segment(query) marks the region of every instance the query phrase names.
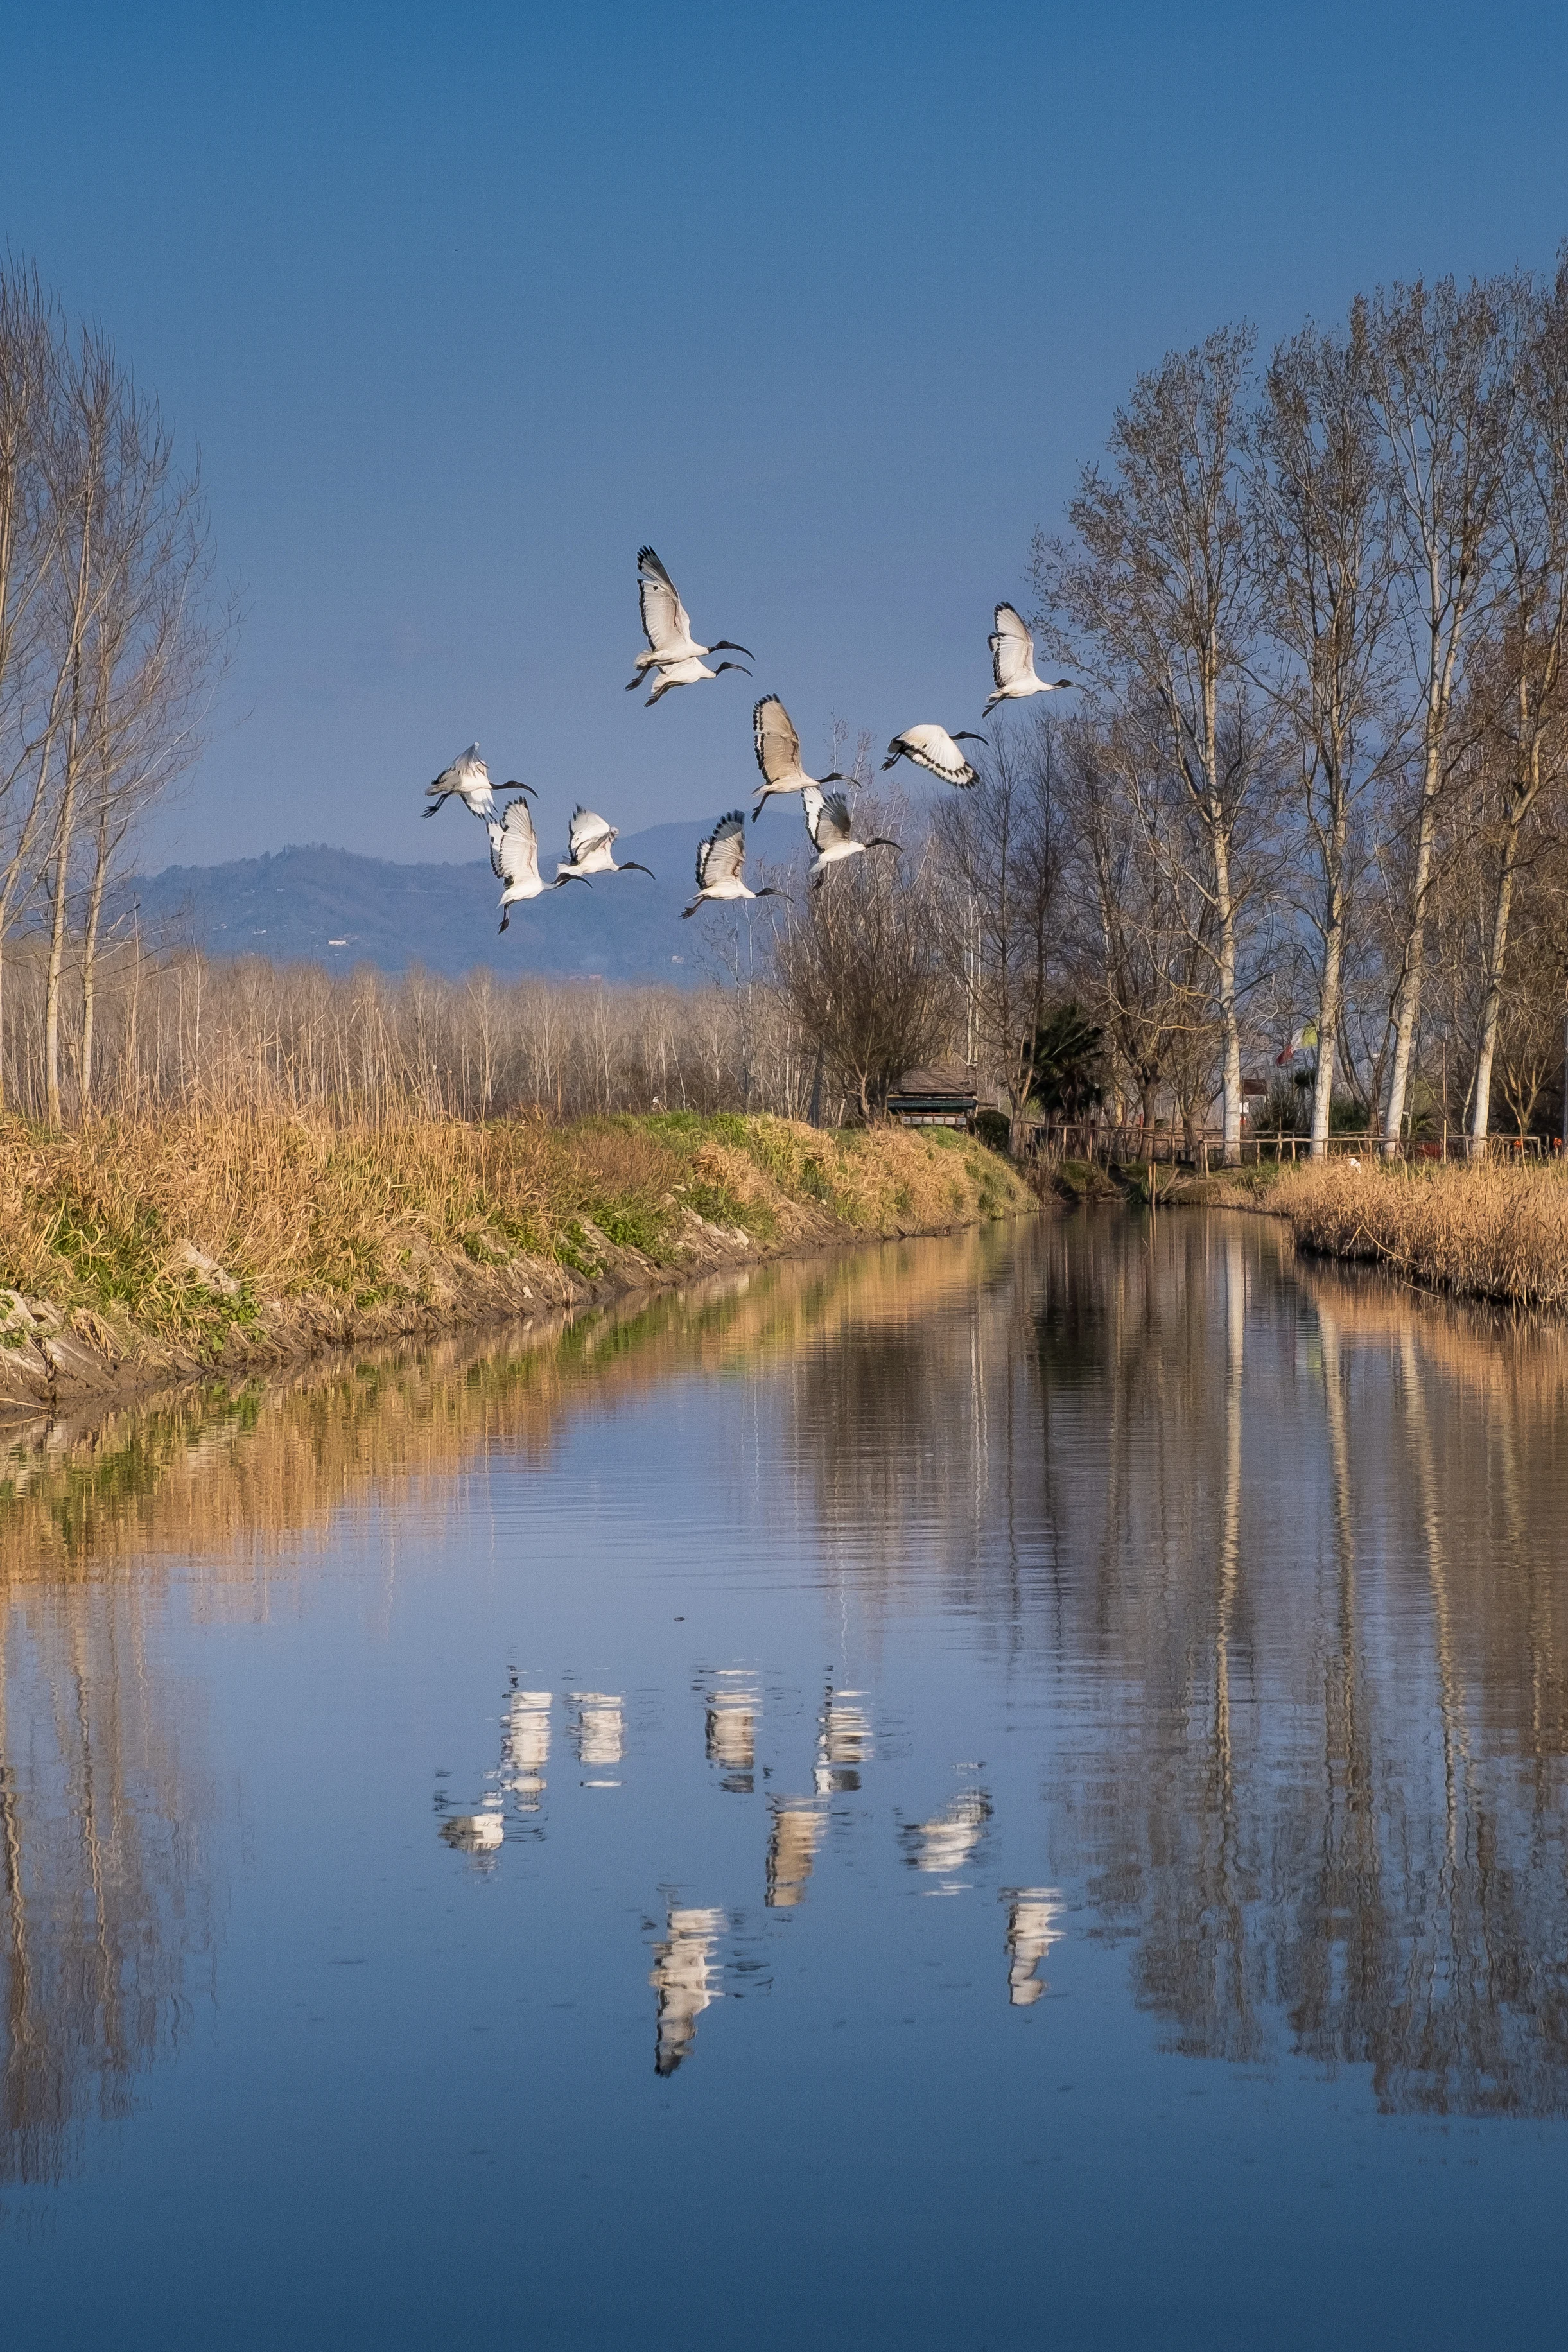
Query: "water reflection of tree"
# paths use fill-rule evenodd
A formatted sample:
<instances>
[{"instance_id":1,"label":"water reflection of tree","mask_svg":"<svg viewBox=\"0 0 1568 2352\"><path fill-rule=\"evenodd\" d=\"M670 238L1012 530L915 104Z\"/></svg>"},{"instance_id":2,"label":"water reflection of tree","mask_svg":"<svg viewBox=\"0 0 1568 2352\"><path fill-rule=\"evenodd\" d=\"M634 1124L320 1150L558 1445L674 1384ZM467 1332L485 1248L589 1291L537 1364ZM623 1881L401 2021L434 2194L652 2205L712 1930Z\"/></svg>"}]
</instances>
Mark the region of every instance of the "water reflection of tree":
<instances>
[{"instance_id":1,"label":"water reflection of tree","mask_svg":"<svg viewBox=\"0 0 1568 2352\"><path fill-rule=\"evenodd\" d=\"M193 1965L211 1950L210 1891L199 1846L209 1792L184 1756L179 1717L146 1654L146 1599L130 1586L42 1588L0 1601L0 2179L32 2183L58 2180L73 2168L87 2122L128 2112L137 2075L178 2036Z\"/></svg>"},{"instance_id":2,"label":"water reflection of tree","mask_svg":"<svg viewBox=\"0 0 1568 2352\"><path fill-rule=\"evenodd\" d=\"M1366 2064L1387 2107L1468 2113L1568 2111L1568 1885L1563 1873L1562 1444L1563 1341L1475 1324L1334 1276L1290 1276L1268 1230L1170 1220L1152 1250L1107 1269L1095 1245L1065 1251L1045 1277L1059 1292L1040 1319L1038 1413L1065 1556L1064 1653L1096 1660L1100 1712L1082 1766L1053 1788L1108 1929L1132 1939L1134 1983L1179 2050L1254 2061L1288 2043L1324 2065ZM1095 1288L1100 1345L1086 1361L1072 1290ZM1071 1340L1058 1379L1056 1338Z\"/></svg>"}]
</instances>

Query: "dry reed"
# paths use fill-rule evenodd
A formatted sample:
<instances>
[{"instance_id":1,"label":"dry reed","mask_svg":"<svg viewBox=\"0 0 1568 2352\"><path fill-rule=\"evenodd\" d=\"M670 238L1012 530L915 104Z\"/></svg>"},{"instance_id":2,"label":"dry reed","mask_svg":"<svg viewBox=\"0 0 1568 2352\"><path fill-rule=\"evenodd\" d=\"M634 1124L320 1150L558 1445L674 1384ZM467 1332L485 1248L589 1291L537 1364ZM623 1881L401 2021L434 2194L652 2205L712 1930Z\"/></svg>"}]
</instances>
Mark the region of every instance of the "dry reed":
<instances>
[{"instance_id":1,"label":"dry reed","mask_svg":"<svg viewBox=\"0 0 1568 2352\"><path fill-rule=\"evenodd\" d=\"M1529 1170L1489 1163L1405 1169L1373 1163L1354 1169L1337 1163L1288 1172L1270 1192L1270 1202L1289 1222L1300 1247L1321 1255L1384 1265L1421 1286L1453 1295L1540 1308L1568 1306L1568 1173L1557 1168Z\"/></svg>"}]
</instances>

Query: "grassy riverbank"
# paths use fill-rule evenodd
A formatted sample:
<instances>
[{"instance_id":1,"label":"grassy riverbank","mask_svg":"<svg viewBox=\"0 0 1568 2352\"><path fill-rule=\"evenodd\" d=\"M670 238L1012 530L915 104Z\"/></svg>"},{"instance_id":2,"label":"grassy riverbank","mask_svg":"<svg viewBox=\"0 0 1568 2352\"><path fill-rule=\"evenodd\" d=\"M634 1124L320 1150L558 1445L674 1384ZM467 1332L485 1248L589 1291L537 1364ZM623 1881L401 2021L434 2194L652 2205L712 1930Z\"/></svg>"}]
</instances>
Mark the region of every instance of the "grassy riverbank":
<instances>
[{"instance_id":1,"label":"grassy riverbank","mask_svg":"<svg viewBox=\"0 0 1568 2352\"><path fill-rule=\"evenodd\" d=\"M1018 1213L1030 1198L1003 1160L978 1144L941 1130L825 1133L777 1118L676 1114L595 1119L560 1129L531 1120L477 1125L433 1120L345 1128L280 1118L180 1118L141 1126L105 1122L71 1136L47 1135L16 1119L0 1125L0 1407L36 1408L97 1386L123 1386L577 1303L678 1278L721 1263L850 1239L939 1230Z\"/></svg>"},{"instance_id":2,"label":"grassy riverbank","mask_svg":"<svg viewBox=\"0 0 1568 2352\"><path fill-rule=\"evenodd\" d=\"M1402 1167L1367 1160L1356 1171L1342 1163L1284 1170L1258 1201L1288 1221L1300 1248L1321 1255L1381 1264L1425 1287L1452 1295L1539 1308L1568 1307L1568 1171L1553 1168L1531 1170L1498 1164Z\"/></svg>"}]
</instances>

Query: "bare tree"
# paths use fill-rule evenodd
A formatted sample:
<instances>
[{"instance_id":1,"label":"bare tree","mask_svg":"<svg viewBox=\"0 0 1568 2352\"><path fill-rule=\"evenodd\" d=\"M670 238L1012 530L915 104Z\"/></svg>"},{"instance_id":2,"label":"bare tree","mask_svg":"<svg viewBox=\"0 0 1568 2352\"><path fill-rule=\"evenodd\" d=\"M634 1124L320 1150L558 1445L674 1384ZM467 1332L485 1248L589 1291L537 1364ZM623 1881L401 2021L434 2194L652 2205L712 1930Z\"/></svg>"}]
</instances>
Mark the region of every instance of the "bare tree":
<instances>
[{"instance_id":1,"label":"bare tree","mask_svg":"<svg viewBox=\"0 0 1568 2352\"><path fill-rule=\"evenodd\" d=\"M965 1004L973 1057L997 1076L1009 1106L1011 1149L1019 1153L1034 1074L1034 1040L1047 1009L1061 870L1060 819L1057 804L1052 725L1035 718L1015 731L995 730L995 748L982 767L980 784L939 804L932 831L942 855L939 938L951 982Z\"/></svg>"},{"instance_id":2,"label":"bare tree","mask_svg":"<svg viewBox=\"0 0 1568 2352\"><path fill-rule=\"evenodd\" d=\"M1500 580L1490 638L1470 663L1476 693L1489 708L1488 751L1498 778L1497 854L1484 952L1485 977L1470 1105L1470 1149L1483 1151L1489 1131L1492 1076L1503 1013L1510 918L1528 826L1545 790L1562 774L1565 751L1564 654L1568 647L1568 255L1563 254L1552 286L1534 302L1524 286L1514 288L1515 305L1531 312L1520 352L1508 463L1499 501Z\"/></svg>"},{"instance_id":3,"label":"bare tree","mask_svg":"<svg viewBox=\"0 0 1568 2352\"><path fill-rule=\"evenodd\" d=\"M1102 722L1091 712L1069 721L1059 732L1060 788L1068 845L1068 880L1063 894L1064 951L1079 988L1106 1034L1117 1093L1131 1090L1145 1123L1152 1123L1161 1085L1172 1084L1191 1140L1211 1094L1220 1048L1212 1013L1212 900L1191 878L1202 861L1184 793L1172 808L1148 771L1157 761L1157 740L1128 712Z\"/></svg>"},{"instance_id":4,"label":"bare tree","mask_svg":"<svg viewBox=\"0 0 1568 2352\"><path fill-rule=\"evenodd\" d=\"M48 797L49 764L38 709L42 596L58 552L59 517L47 494L47 446L57 389L59 334L58 318L30 268L0 267L0 1010L3 1005L6 936L36 886Z\"/></svg>"},{"instance_id":5,"label":"bare tree","mask_svg":"<svg viewBox=\"0 0 1568 2352\"><path fill-rule=\"evenodd\" d=\"M195 755L207 671L226 635L226 616L214 617L206 604L211 563L199 486L175 467L173 437L100 331L85 331L61 359L48 451L47 494L59 521L58 562L45 602L49 690L45 756L54 753L55 793L49 835L50 919L44 1042L47 1116L58 1126L62 1117L60 1019L73 859L84 845L90 859L83 953L84 1017L79 1101L84 1110L90 1096L97 952L104 895L111 862L138 809Z\"/></svg>"},{"instance_id":6,"label":"bare tree","mask_svg":"<svg viewBox=\"0 0 1568 2352\"><path fill-rule=\"evenodd\" d=\"M903 1072L935 1051L949 1032L951 992L939 946L934 882L928 860L907 868L889 852L856 858L807 892L804 907L793 908L774 934L771 961L776 985L801 1030L813 1042L863 1121L877 1116ZM873 818L879 828L898 822L897 807L882 807Z\"/></svg>"},{"instance_id":7,"label":"bare tree","mask_svg":"<svg viewBox=\"0 0 1568 2352\"><path fill-rule=\"evenodd\" d=\"M1438 800L1453 761L1455 703L1464 648L1487 611L1493 593L1513 400L1515 288L1506 281L1477 282L1462 292L1449 279L1396 287L1353 306L1351 329L1365 365L1372 410L1384 446L1394 609L1408 647L1415 805L1407 824L1413 845L1398 961L1388 1024L1390 1047L1384 1150L1398 1150L1420 1010L1426 928L1432 886Z\"/></svg>"},{"instance_id":8,"label":"bare tree","mask_svg":"<svg viewBox=\"0 0 1568 2352\"><path fill-rule=\"evenodd\" d=\"M1310 1130L1312 1158L1326 1156L1356 861L1353 824L1363 793L1380 773L1387 745L1384 660L1391 614L1389 545L1383 525L1384 477L1381 444L1371 404L1366 339L1356 333L1342 341L1309 326L1277 349L1265 376L1252 479L1260 623L1284 658L1276 684L1287 719L1298 783L1298 804L1313 855L1313 883L1302 910L1318 938L1315 1074Z\"/></svg>"},{"instance_id":9,"label":"bare tree","mask_svg":"<svg viewBox=\"0 0 1568 2352\"><path fill-rule=\"evenodd\" d=\"M1194 350L1169 355L1158 370L1139 377L1110 437L1110 473L1087 468L1069 509L1073 541L1036 540L1033 574L1055 638L1124 709L1143 706L1163 730L1170 772L1180 779L1200 826L1205 857L1202 887L1213 908L1212 954L1223 1038L1224 1151L1228 1164L1239 1160L1242 1092L1240 929L1247 886L1237 868L1239 835L1268 767L1268 749L1251 687L1258 583L1247 558L1247 376L1252 347L1249 330L1220 329Z\"/></svg>"}]
</instances>

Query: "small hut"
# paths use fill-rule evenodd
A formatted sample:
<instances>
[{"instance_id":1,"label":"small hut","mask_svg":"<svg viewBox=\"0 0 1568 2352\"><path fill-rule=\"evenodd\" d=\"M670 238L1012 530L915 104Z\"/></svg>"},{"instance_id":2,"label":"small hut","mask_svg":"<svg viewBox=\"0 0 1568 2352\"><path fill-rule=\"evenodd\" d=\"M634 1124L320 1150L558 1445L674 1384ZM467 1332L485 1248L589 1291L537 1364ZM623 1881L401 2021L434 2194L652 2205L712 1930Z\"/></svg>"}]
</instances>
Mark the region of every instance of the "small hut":
<instances>
[{"instance_id":1,"label":"small hut","mask_svg":"<svg viewBox=\"0 0 1568 2352\"><path fill-rule=\"evenodd\" d=\"M887 1098L889 1114L905 1126L940 1125L963 1129L970 1128L980 1099L972 1071L940 1067L910 1069Z\"/></svg>"}]
</instances>

